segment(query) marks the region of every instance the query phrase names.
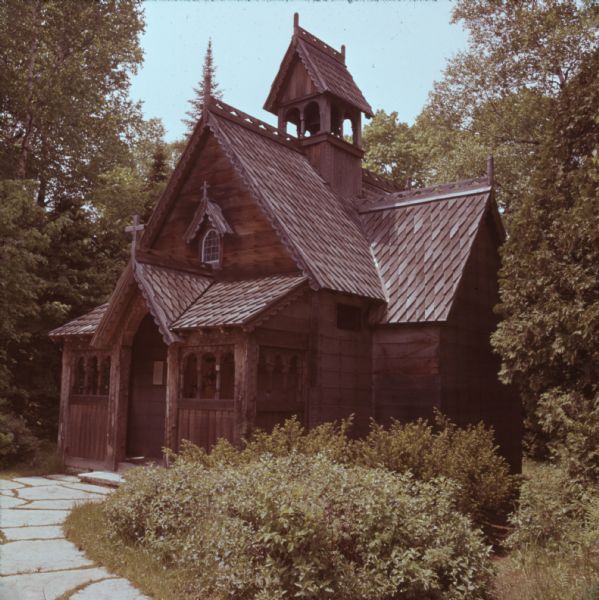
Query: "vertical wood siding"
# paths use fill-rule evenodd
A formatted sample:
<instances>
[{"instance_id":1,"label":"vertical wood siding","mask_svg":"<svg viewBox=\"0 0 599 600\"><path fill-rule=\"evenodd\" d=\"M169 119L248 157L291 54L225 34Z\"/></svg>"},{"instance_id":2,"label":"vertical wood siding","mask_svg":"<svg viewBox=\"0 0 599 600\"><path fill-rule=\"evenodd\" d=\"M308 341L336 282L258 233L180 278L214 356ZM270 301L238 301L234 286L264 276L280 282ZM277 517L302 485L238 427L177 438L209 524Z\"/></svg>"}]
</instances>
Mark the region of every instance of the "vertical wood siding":
<instances>
[{"instance_id":1,"label":"vertical wood siding","mask_svg":"<svg viewBox=\"0 0 599 600\"><path fill-rule=\"evenodd\" d=\"M71 457L76 457L99 461L103 461L106 456L108 416L108 396L89 396L71 395L68 410L68 441L67 454Z\"/></svg>"}]
</instances>

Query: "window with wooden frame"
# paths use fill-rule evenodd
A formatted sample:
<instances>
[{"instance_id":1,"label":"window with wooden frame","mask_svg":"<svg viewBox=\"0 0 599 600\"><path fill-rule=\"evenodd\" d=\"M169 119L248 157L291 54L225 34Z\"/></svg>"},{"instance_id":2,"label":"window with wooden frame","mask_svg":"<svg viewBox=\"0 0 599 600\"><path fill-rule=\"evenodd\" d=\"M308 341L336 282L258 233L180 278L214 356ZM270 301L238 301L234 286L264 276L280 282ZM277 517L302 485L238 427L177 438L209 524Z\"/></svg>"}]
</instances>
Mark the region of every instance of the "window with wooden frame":
<instances>
[{"instance_id":1,"label":"window with wooden frame","mask_svg":"<svg viewBox=\"0 0 599 600\"><path fill-rule=\"evenodd\" d=\"M201 241L201 258L202 262L214 266L219 266L221 258L221 242L220 237L216 229L211 228L206 232Z\"/></svg>"},{"instance_id":2,"label":"window with wooden frame","mask_svg":"<svg viewBox=\"0 0 599 600\"><path fill-rule=\"evenodd\" d=\"M181 375L181 397L187 400L210 401L217 400L230 401L234 400L235 384L235 368L234 353L224 348L199 349L184 357Z\"/></svg>"},{"instance_id":3,"label":"window with wooden frame","mask_svg":"<svg viewBox=\"0 0 599 600\"><path fill-rule=\"evenodd\" d=\"M197 358L195 354L191 354L185 357L183 375L183 387L182 394L184 398L195 398L197 395L198 372L197 371Z\"/></svg>"},{"instance_id":4,"label":"window with wooden frame","mask_svg":"<svg viewBox=\"0 0 599 600\"><path fill-rule=\"evenodd\" d=\"M362 312L360 308L352 305L338 303L337 306L337 328L342 330L357 331L361 331L362 321Z\"/></svg>"}]
</instances>

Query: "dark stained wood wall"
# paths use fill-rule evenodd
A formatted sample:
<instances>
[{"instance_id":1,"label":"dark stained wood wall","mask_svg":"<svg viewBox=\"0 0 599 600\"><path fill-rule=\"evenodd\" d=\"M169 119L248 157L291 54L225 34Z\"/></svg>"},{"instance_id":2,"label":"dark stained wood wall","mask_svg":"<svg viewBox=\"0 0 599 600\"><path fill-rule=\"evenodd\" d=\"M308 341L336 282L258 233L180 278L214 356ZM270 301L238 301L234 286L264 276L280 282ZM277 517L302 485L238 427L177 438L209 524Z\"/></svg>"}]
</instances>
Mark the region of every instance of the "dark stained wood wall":
<instances>
[{"instance_id":1,"label":"dark stained wood wall","mask_svg":"<svg viewBox=\"0 0 599 600\"><path fill-rule=\"evenodd\" d=\"M492 351L489 338L499 322L492 310L499 300L496 274L500 264L497 235L489 216L477 236L448 322L442 327L441 334L440 361L441 367L442 411L459 425L484 421L494 427L499 445L515 471L519 471L521 467L521 428L522 418L519 400L513 389L500 383L497 376L500 366L500 359Z\"/></svg>"},{"instance_id":2,"label":"dark stained wood wall","mask_svg":"<svg viewBox=\"0 0 599 600\"><path fill-rule=\"evenodd\" d=\"M440 388L439 357L440 333L439 326L435 324L401 325L376 328L373 333L373 398L376 421L387 425L392 418L405 421L421 418L431 418L434 407L440 407Z\"/></svg>"},{"instance_id":3,"label":"dark stained wood wall","mask_svg":"<svg viewBox=\"0 0 599 600\"><path fill-rule=\"evenodd\" d=\"M108 414L108 396L84 395L71 395L68 408L68 444L66 448L66 454L70 457L82 458L94 461L104 461L106 455Z\"/></svg>"},{"instance_id":4,"label":"dark stained wood wall","mask_svg":"<svg viewBox=\"0 0 599 600\"><path fill-rule=\"evenodd\" d=\"M300 60L296 57L295 62L282 86L283 92L280 99L281 103L287 102L313 94L318 92L306 70Z\"/></svg>"},{"instance_id":5,"label":"dark stained wood wall","mask_svg":"<svg viewBox=\"0 0 599 600\"><path fill-rule=\"evenodd\" d=\"M307 378L309 366L308 349L311 318L311 293L307 292L267 320L253 332L258 347L257 384L254 426L269 431L275 425L294 415L306 426L309 421L307 401ZM277 390L270 389L273 375L266 372L265 365L278 356L288 363L292 356L297 362L297 378L294 374L292 384Z\"/></svg>"},{"instance_id":6,"label":"dark stained wood wall","mask_svg":"<svg viewBox=\"0 0 599 600\"><path fill-rule=\"evenodd\" d=\"M337 421L353 414L355 426L353 431L357 436L367 432L369 420L372 415L371 390L372 369L371 350L371 331L367 324L367 301L322 290L313 296L313 311L314 321L311 332L313 340L311 349L312 371L310 375L310 426L329 421ZM362 324L359 331L354 331L339 329L337 325L337 307L339 303L355 306L362 310Z\"/></svg>"},{"instance_id":7,"label":"dark stained wood wall","mask_svg":"<svg viewBox=\"0 0 599 600\"><path fill-rule=\"evenodd\" d=\"M184 240L184 234L198 206L204 181L209 183L208 196L221 207L224 216L232 227L236 234L224 236L222 269L216 273L218 278L230 279L296 271L297 267L282 244L277 234L270 225L243 184L239 179L213 135L208 133L197 160L184 184L152 248L164 254L178 257L199 258L197 239L188 245Z\"/></svg>"},{"instance_id":8,"label":"dark stained wood wall","mask_svg":"<svg viewBox=\"0 0 599 600\"><path fill-rule=\"evenodd\" d=\"M234 431L235 427L235 414L233 401L221 400L210 403L195 400L179 399L178 420L179 443L183 440L188 440L208 451L221 437L230 441L235 441Z\"/></svg>"}]
</instances>

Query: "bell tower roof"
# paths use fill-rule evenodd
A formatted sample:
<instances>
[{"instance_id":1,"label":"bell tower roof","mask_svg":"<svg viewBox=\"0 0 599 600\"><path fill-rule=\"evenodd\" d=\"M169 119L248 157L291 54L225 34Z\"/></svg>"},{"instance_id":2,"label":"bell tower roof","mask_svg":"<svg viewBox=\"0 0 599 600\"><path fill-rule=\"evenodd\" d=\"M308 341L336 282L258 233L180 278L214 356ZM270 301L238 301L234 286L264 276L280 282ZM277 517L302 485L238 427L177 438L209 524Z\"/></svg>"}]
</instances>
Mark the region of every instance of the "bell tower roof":
<instances>
[{"instance_id":1,"label":"bell tower roof","mask_svg":"<svg viewBox=\"0 0 599 600\"><path fill-rule=\"evenodd\" d=\"M345 104L355 108L364 113L369 117L373 117L373 111L345 65L345 46L339 52L315 36L299 26L299 20L297 12L294 16L294 30L292 39L271 87L264 109L277 115L280 107L289 102L311 94L323 94L328 93ZM300 63L309 80L297 85L302 76L297 74L298 63Z\"/></svg>"}]
</instances>

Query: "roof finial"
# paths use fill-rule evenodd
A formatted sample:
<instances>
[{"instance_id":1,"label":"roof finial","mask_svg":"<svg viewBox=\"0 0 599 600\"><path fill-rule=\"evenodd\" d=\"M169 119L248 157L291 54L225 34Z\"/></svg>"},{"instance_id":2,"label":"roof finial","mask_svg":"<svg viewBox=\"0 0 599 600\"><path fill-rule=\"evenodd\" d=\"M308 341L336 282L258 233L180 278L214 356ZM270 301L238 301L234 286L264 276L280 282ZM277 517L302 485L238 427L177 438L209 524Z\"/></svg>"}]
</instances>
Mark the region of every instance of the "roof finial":
<instances>
[{"instance_id":1,"label":"roof finial","mask_svg":"<svg viewBox=\"0 0 599 600\"><path fill-rule=\"evenodd\" d=\"M294 33L299 29L299 13L295 12L293 17L293 21Z\"/></svg>"},{"instance_id":2,"label":"roof finial","mask_svg":"<svg viewBox=\"0 0 599 600\"><path fill-rule=\"evenodd\" d=\"M487 178L489 185L493 185L494 181L494 160L493 155L489 155L487 159Z\"/></svg>"},{"instance_id":3,"label":"roof finial","mask_svg":"<svg viewBox=\"0 0 599 600\"><path fill-rule=\"evenodd\" d=\"M208 188L209 186L206 180L204 180L203 185L203 198L201 198L205 201L208 200Z\"/></svg>"},{"instance_id":4,"label":"roof finial","mask_svg":"<svg viewBox=\"0 0 599 600\"><path fill-rule=\"evenodd\" d=\"M346 47L344 43L342 46L341 44L341 53L343 60L343 62L345 62L346 54Z\"/></svg>"},{"instance_id":5,"label":"roof finial","mask_svg":"<svg viewBox=\"0 0 599 600\"><path fill-rule=\"evenodd\" d=\"M131 258L134 263L136 259L137 246L139 242L139 235L144 229L144 225L140 221L139 215L133 215L133 224L125 228L125 231L132 234L131 251Z\"/></svg>"}]
</instances>

